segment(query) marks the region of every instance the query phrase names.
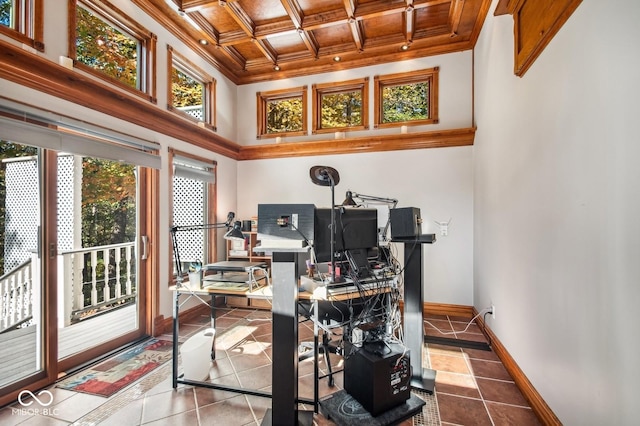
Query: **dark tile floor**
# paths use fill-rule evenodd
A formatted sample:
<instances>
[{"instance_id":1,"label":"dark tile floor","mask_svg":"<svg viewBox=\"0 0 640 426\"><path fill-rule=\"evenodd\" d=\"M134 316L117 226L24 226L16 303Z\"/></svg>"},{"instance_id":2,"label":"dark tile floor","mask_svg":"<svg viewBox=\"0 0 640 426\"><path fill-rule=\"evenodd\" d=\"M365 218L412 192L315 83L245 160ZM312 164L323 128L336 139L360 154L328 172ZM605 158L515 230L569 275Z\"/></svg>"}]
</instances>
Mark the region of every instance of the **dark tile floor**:
<instances>
[{"instance_id":1,"label":"dark tile floor","mask_svg":"<svg viewBox=\"0 0 640 426\"><path fill-rule=\"evenodd\" d=\"M170 362L135 384L108 399L51 387L55 403L50 407L49 414L16 412L14 407L6 407L0 411L0 424L5 425L165 425L259 425L271 403L270 399L202 388L180 385L174 390L171 384ZM539 425L538 420L502 364L493 352L476 349L466 349L447 345L425 344L423 363L437 371L435 395L427 397L429 411L403 422L403 426L414 424L470 425ZM217 322L216 359L211 368L210 376L216 383L270 391L272 382L271 361L271 334L270 311L244 309L225 309L220 311ZM484 342L484 336L474 323L463 333L469 319L443 316L425 317L425 334ZM313 398L313 363L309 360L299 363L299 397ZM180 341L184 342L189 336L208 326L208 317L203 317L192 323L180 325ZM342 373L336 373L334 387L329 387L327 378L321 380L319 390L321 399L343 388ZM313 335L311 322L302 322L299 335L301 341L311 340ZM318 425L331 425L335 423L316 413L313 422ZM342 360L339 356L332 355L331 361L336 369L340 369ZM171 334L160 338L171 339ZM325 372L325 365L321 365L321 371Z\"/></svg>"}]
</instances>

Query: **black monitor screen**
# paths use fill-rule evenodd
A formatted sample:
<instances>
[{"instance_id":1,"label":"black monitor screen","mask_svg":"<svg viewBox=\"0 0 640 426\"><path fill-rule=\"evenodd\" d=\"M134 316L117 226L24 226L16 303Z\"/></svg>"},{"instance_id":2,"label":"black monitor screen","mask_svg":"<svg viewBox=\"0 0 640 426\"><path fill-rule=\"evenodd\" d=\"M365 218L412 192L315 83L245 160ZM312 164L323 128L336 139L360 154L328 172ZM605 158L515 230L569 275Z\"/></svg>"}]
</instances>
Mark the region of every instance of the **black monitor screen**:
<instances>
[{"instance_id":1,"label":"black monitor screen","mask_svg":"<svg viewBox=\"0 0 640 426\"><path fill-rule=\"evenodd\" d=\"M370 249L377 246L378 238L377 230L378 226L378 214L377 209L347 208L342 207L335 209L336 232L335 239L335 251L340 252L350 250ZM331 257L330 242L331 208L316 208L315 212L314 231L314 249L317 262L329 262Z\"/></svg>"}]
</instances>

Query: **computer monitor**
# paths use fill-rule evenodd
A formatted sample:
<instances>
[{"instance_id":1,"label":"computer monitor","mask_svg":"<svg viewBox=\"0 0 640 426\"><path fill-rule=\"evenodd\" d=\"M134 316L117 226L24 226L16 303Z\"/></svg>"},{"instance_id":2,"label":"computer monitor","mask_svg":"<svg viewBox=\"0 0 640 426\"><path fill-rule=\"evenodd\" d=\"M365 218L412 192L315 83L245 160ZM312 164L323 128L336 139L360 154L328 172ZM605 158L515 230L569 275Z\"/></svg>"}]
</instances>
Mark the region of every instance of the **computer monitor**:
<instances>
[{"instance_id":1,"label":"computer monitor","mask_svg":"<svg viewBox=\"0 0 640 426\"><path fill-rule=\"evenodd\" d=\"M359 208L337 207L335 211L336 230L335 237L335 253L343 253L349 251L353 255L357 257L359 262L366 260L368 252L376 247L378 242L378 213L376 208ZM331 257L331 208L316 208L314 224L314 250L317 262L329 262ZM337 260L345 260L340 255Z\"/></svg>"}]
</instances>

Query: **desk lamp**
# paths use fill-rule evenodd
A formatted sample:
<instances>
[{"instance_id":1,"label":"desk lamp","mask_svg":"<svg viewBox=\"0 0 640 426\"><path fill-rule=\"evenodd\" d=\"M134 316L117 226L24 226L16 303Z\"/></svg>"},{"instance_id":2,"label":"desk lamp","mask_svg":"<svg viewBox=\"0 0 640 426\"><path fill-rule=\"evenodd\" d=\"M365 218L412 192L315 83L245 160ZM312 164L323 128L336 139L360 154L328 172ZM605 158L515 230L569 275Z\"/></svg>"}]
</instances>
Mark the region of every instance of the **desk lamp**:
<instances>
[{"instance_id":1,"label":"desk lamp","mask_svg":"<svg viewBox=\"0 0 640 426\"><path fill-rule=\"evenodd\" d=\"M346 197L342 204L344 206L358 206L364 203L369 202L379 204L385 204L389 206L389 209L393 209L397 206L398 200L389 198L380 197L362 194L354 193L349 190L346 193ZM389 216L384 229L382 232L382 240L385 241L387 240L387 233L390 223L390 214ZM359 204L356 200L360 201Z\"/></svg>"},{"instance_id":2,"label":"desk lamp","mask_svg":"<svg viewBox=\"0 0 640 426\"><path fill-rule=\"evenodd\" d=\"M245 238L241 230L241 221L232 222L235 216L234 212L229 212L225 222L217 223L212 223L189 225L175 225L170 228L171 239L174 253L174 257L176 269L176 285L180 287L182 280L182 264L180 260L179 248L176 235L178 232L220 228L227 228L228 230L223 237L226 240L240 240L244 241Z\"/></svg>"},{"instance_id":3,"label":"desk lamp","mask_svg":"<svg viewBox=\"0 0 640 426\"><path fill-rule=\"evenodd\" d=\"M320 186L331 186L331 219L330 244L331 282L336 283L335 250L335 229L336 225L335 216L335 186L339 183L340 179L338 171L332 167L324 166L313 166L310 170L310 176L313 183Z\"/></svg>"}]
</instances>

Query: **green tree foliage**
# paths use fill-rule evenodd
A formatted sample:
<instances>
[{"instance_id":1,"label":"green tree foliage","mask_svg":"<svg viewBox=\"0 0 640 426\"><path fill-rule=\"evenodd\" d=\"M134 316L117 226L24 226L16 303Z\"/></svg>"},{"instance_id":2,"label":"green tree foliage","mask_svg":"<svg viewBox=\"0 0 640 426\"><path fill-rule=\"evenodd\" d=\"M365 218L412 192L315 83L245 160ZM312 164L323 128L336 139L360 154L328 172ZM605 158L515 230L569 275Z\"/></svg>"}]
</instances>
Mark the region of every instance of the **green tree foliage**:
<instances>
[{"instance_id":1,"label":"green tree foliage","mask_svg":"<svg viewBox=\"0 0 640 426\"><path fill-rule=\"evenodd\" d=\"M138 88L138 41L124 33L87 10L78 6L77 10L76 47L76 56L77 60L89 66L134 88Z\"/></svg>"},{"instance_id":2,"label":"green tree foliage","mask_svg":"<svg viewBox=\"0 0 640 426\"><path fill-rule=\"evenodd\" d=\"M356 126L362 125L362 99L360 90L351 92L323 95L321 102L322 106L321 113L321 127L325 129L334 128L338 128Z\"/></svg>"},{"instance_id":3,"label":"green tree foliage","mask_svg":"<svg viewBox=\"0 0 640 426\"><path fill-rule=\"evenodd\" d=\"M294 98L267 102L267 133L271 133L294 132L303 130L303 112L302 97Z\"/></svg>"},{"instance_id":4,"label":"green tree foliage","mask_svg":"<svg viewBox=\"0 0 640 426\"><path fill-rule=\"evenodd\" d=\"M183 107L203 105L203 85L178 69L174 67L172 70L172 87L173 107Z\"/></svg>"},{"instance_id":5,"label":"green tree foliage","mask_svg":"<svg viewBox=\"0 0 640 426\"><path fill-rule=\"evenodd\" d=\"M136 188L135 167L131 165L113 161L93 158L83 158L82 210L82 241L83 247L90 247L135 241L136 229L135 203L136 197Z\"/></svg>"},{"instance_id":6,"label":"green tree foliage","mask_svg":"<svg viewBox=\"0 0 640 426\"><path fill-rule=\"evenodd\" d=\"M6 26L8 27L12 27L12 0L0 0L0 25Z\"/></svg>"},{"instance_id":7,"label":"green tree foliage","mask_svg":"<svg viewBox=\"0 0 640 426\"><path fill-rule=\"evenodd\" d=\"M427 82L420 83L394 86L383 87L382 98L383 123L401 122L424 119L429 119L429 113L428 105L429 97L429 86Z\"/></svg>"}]
</instances>

